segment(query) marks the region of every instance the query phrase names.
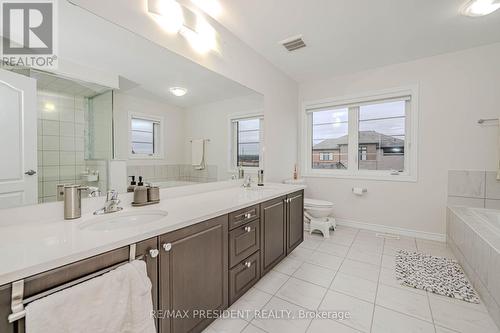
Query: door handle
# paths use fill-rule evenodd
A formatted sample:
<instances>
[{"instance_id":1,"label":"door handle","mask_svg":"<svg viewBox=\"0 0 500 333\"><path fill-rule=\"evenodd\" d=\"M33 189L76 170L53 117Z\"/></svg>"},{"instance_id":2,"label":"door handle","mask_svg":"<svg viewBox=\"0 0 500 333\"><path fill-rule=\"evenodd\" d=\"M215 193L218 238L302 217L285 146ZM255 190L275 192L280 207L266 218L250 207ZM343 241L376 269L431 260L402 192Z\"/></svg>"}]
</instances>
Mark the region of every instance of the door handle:
<instances>
[{"instance_id":1,"label":"door handle","mask_svg":"<svg viewBox=\"0 0 500 333\"><path fill-rule=\"evenodd\" d=\"M23 174L27 175L32 176L36 174L37 172L34 170L31 169L27 171Z\"/></svg>"},{"instance_id":2,"label":"door handle","mask_svg":"<svg viewBox=\"0 0 500 333\"><path fill-rule=\"evenodd\" d=\"M163 244L163 247L164 251L168 252L170 251L172 247L171 243L167 243Z\"/></svg>"}]
</instances>

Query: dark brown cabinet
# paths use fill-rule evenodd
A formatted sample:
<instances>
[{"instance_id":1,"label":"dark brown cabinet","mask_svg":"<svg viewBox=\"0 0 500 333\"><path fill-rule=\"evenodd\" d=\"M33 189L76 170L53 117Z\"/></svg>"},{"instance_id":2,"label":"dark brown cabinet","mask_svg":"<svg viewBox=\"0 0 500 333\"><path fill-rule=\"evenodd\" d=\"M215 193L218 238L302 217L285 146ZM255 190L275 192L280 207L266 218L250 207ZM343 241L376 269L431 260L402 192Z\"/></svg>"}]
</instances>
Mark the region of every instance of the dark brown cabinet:
<instances>
[{"instance_id":1,"label":"dark brown cabinet","mask_svg":"<svg viewBox=\"0 0 500 333\"><path fill-rule=\"evenodd\" d=\"M297 192L265 202L261 204L261 262L262 276L270 270L303 241L303 203L304 199L302 190Z\"/></svg>"},{"instance_id":2,"label":"dark brown cabinet","mask_svg":"<svg viewBox=\"0 0 500 333\"><path fill-rule=\"evenodd\" d=\"M259 280L261 275L260 272L260 253L256 252L245 260L237 264L237 265L230 269L229 274L229 304L233 303L247 291Z\"/></svg>"},{"instance_id":3,"label":"dark brown cabinet","mask_svg":"<svg viewBox=\"0 0 500 333\"><path fill-rule=\"evenodd\" d=\"M226 215L175 231L159 237L160 256L159 273L159 307L161 311L168 313L187 313L187 317L166 318L160 319L160 333L169 333L201 332L213 320L202 317L198 311L211 310L215 311L227 308L228 302L228 219Z\"/></svg>"},{"instance_id":4,"label":"dark brown cabinet","mask_svg":"<svg viewBox=\"0 0 500 333\"><path fill-rule=\"evenodd\" d=\"M287 255L291 252L303 241L304 235L304 230L303 219L304 214L303 210L304 204L304 200L303 191L299 191L291 194L287 196L286 201L287 229L287 249L286 253Z\"/></svg>"},{"instance_id":5,"label":"dark brown cabinet","mask_svg":"<svg viewBox=\"0 0 500 333\"><path fill-rule=\"evenodd\" d=\"M280 197L261 204L261 264L262 276L270 270L286 256L286 211L285 207L286 203L286 197Z\"/></svg>"}]
</instances>

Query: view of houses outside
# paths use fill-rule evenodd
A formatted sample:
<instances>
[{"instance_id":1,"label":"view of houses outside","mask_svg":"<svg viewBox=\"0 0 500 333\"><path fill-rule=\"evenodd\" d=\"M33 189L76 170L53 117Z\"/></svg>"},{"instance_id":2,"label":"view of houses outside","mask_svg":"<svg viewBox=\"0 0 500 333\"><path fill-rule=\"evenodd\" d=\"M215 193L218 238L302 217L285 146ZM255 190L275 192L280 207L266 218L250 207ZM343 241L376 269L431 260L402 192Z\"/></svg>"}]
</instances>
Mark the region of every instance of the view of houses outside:
<instances>
[{"instance_id":1,"label":"view of houses outside","mask_svg":"<svg viewBox=\"0 0 500 333\"><path fill-rule=\"evenodd\" d=\"M244 167L259 167L260 138L260 119L258 118L251 119L239 120L237 123L237 165Z\"/></svg>"},{"instance_id":2,"label":"view of houses outside","mask_svg":"<svg viewBox=\"0 0 500 333\"><path fill-rule=\"evenodd\" d=\"M405 127L405 101L391 102L360 106L359 111L358 154L358 169L363 170L389 170L404 171ZM313 136L312 159L312 169L348 169L348 144L349 140L348 125L348 108L341 109L315 112L313 116Z\"/></svg>"}]
</instances>

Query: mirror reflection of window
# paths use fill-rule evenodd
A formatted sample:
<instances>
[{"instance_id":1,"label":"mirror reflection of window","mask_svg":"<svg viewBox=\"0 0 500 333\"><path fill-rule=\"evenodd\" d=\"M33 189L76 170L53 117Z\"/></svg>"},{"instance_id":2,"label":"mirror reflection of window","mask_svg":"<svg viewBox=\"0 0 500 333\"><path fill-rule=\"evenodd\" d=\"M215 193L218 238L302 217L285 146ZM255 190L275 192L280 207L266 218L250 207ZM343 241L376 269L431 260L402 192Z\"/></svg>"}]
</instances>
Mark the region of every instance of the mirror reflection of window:
<instances>
[{"instance_id":1,"label":"mirror reflection of window","mask_svg":"<svg viewBox=\"0 0 500 333\"><path fill-rule=\"evenodd\" d=\"M133 117L131 119L131 153L134 155L156 156L159 152L160 140L159 142L160 126L160 122L157 120L146 119Z\"/></svg>"},{"instance_id":2,"label":"mirror reflection of window","mask_svg":"<svg viewBox=\"0 0 500 333\"><path fill-rule=\"evenodd\" d=\"M260 166L261 156L262 126L262 117L254 117L250 118L232 120L233 126L233 140L235 147L234 151L235 151L233 163L234 166L243 167L257 168Z\"/></svg>"}]
</instances>

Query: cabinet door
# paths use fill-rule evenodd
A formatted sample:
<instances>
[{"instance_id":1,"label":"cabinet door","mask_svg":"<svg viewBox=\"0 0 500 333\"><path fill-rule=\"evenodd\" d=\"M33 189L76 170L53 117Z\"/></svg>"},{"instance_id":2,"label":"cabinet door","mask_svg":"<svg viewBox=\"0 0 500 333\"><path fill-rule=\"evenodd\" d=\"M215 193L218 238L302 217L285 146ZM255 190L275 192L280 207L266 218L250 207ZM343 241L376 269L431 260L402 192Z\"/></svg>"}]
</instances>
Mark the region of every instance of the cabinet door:
<instances>
[{"instance_id":1,"label":"cabinet door","mask_svg":"<svg viewBox=\"0 0 500 333\"><path fill-rule=\"evenodd\" d=\"M287 196L287 255L295 249L303 240L304 235L303 216L304 199L302 190L301 192L296 192Z\"/></svg>"},{"instance_id":2,"label":"cabinet door","mask_svg":"<svg viewBox=\"0 0 500 333\"><path fill-rule=\"evenodd\" d=\"M285 197L281 197L261 204L261 254L262 276L270 270L286 256L286 222Z\"/></svg>"},{"instance_id":3,"label":"cabinet door","mask_svg":"<svg viewBox=\"0 0 500 333\"><path fill-rule=\"evenodd\" d=\"M164 311L160 320L161 333L172 333L201 332L213 319L203 318L198 311L202 310L224 310L228 305L228 219L226 215L160 236L160 267L159 288L160 292L159 305L160 311ZM177 316L186 313L186 317ZM169 313L176 316L169 318Z\"/></svg>"}]
</instances>

